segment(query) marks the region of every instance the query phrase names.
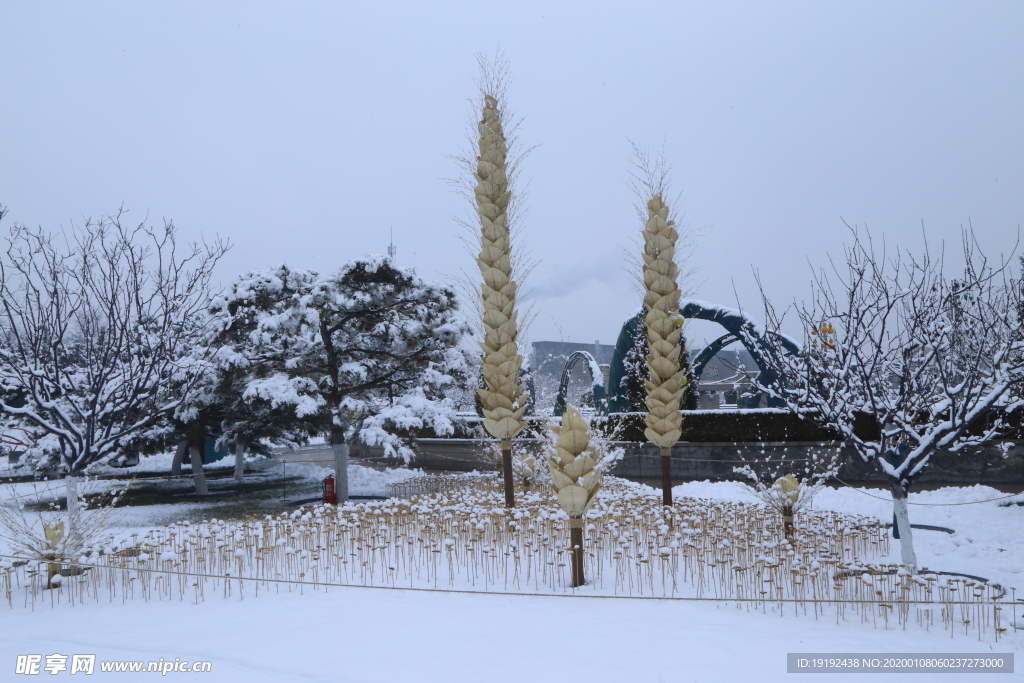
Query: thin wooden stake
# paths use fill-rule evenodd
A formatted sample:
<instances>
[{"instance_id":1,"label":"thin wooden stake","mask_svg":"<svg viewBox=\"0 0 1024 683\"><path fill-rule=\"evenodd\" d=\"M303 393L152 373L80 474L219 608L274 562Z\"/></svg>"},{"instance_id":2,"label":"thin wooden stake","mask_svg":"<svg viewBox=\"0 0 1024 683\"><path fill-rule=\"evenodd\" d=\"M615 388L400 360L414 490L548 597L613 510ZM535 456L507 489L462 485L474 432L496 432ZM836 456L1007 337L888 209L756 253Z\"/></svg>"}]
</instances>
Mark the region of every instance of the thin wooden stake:
<instances>
[{"instance_id":1,"label":"thin wooden stake","mask_svg":"<svg viewBox=\"0 0 1024 683\"><path fill-rule=\"evenodd\" d=\"M505 506L511 508L515 508L515 498L511 443L511 439L502 439L501 444L502 463L504 483Z\"/></svg>"},{"instance_id":2,"label":"thin wooden stake","mask_svg":"<svg viewBox=\"0 0 1024 683\"><path fill-rule=\"evenodd\" d=\"M662 493L663 505L669 507L673 505L672 496L672 484L671 461L671 448L661 447L661 467Z\"/></svg>"}]
</instances>

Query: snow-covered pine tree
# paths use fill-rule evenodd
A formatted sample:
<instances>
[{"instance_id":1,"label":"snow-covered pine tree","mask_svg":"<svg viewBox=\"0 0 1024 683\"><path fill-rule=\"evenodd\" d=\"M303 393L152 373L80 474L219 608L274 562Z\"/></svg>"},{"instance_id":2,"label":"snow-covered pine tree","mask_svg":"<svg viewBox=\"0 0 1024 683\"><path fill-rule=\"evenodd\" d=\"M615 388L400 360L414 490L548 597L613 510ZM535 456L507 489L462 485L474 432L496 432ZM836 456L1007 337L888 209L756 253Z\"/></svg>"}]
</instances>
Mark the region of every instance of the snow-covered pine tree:
<instances>
[{"instance_id":1,"label":"snow-covered pine tree","mask_svg":"<svg viewBox=\"0 0 1024 683\"><path fill-rule=\"evenodd\" d=\"M451 433L455 407L442 393L464 369L458 342L468 329L457 316L455 294L448 289L427 283L385 259L373 257L350 262L335 273L327 276L285 267L243 275L217 306L223 318L221 330L240 325L236 351L249 359L242 398L267 410L289 409L299 419L315 419L323 412L329 416L328 436L334 449L339 502L348 498L347 467L349 446L355 438L365 445L382 445L388 455L410 459L414 454L408 437L423 428L439 434Z\"/></svg>"},{"instance_id":2,"label":"snow-covered pine tree","mask_svg":"<svg viewBox=\"0 0 1024 683\"><path fill-rule=\"evenodd\" d=\"M632 345L623 360L623 373L618 392L626 398L629 412L646 412L645 402L647 394L645 384L649 376L649 370L646 363L648 353L647 332L644 318L647 308L643 308L635 321L635 330L632 336Z\"/></svg>"},{"instance_id":3,"label":"snow-covered pine tree","mask_svg":"<svg viewBox=\"0 0 1024 683\"><path fill-rule=\"evenodd\" d=\"M1016 282L1017 296L1016 300L1017 310L1017 320L1020 327L1024 328L1024 256L1019 258L1020 271L1019 276Z\"/></svg>"},{"instance_id":4,"label":"snow-covered pine tree","mask_svg":"<svg viewBox=\"0 0 1024 683\"><path fill-rule=\"evenodd\" d=\"M970 231L963 234L964 275L952 281L943 274L942 260L932 260L926 246L923 255L877 250L867 233L852 228L852 244L844 249L844 258L834 261L834 277L822 271L815 274L811 300L794 308L806 336L803 354L767 353L766 361L780 378L776 383L758 387L783 401L791 409L833 431L884 477L891 488L903 562L912 572L917 566L906 496L912 483L926 470L935 452L944 451L963 455L991 443L1012 428L1006 415L1024 403L1018 396L1024 379L1024 335L1017 316L1022 292L1007 281L1005 264L993 267L987 263ZM781 334L782 318L762 293L769 331Z\"/></svg>"},{"instance_id":5,"label":"snow-covered pine tree","mask_svg":"<svg viewBox=\"0 0 1024 683\"><path fill-rule=\"evenodd\" d=\"M165 443L177 443L178 449L175 464L180 469L179 457L186 451L190 453L197 493L205 493L202 455L207 436L216 438L218 446L232 451L235 458L235 480L241 482L244 474L244 457L246 453L269 455L273 446L306 444L310 437L327 431L330 423L326 408L316 413L298 415L291 405L278 405L259 397L246 399L244 395L247 379L253 375L266 376L285 369L283 360L259 355L248 340L256 322L253 317L229 311L228 298L218 296L213 300L207 314L213 319L204 325L208 330L205 347L215 349L204 361L210 367L201 382L174 412L170 421L174 430Z\"/></svg>"},{"instance_id":6,"label":"snow-covered pine tree","mask_svg":"<svg viewBox=\"0 0 1024 683\"><path fill-rule=\"evenodd\" d=\"M646 324L644 320L647 308L643 308L636 320L633 345L624 357L622 378L620 382L619 393L627 398L625 406L629 412L644 412L646 408L646 393L645 382L649 375L646 360L648 353ZM687 380L681 399L682 410L696 410L698 406L697 384L693 376L688 347L685 334L680 334L679 341L680 348L679 363Z\"/></svg>"}]
</instances>

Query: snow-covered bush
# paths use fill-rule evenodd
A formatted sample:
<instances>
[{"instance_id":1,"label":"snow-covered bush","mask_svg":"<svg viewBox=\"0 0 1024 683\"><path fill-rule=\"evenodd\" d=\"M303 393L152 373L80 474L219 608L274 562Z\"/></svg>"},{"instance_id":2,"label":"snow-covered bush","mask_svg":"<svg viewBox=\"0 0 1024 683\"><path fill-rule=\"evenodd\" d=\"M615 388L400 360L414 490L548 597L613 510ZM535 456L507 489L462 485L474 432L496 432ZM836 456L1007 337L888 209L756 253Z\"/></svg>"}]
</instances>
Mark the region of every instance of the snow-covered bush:
<instances>
[{"instance_id":1,"label":"snow-covered bush","mask_svg":"<svg viewBox=\"0 0 1024 683\"><path fill-rule=\"evenodd\" d=\"M111 487L88 481L80 489L83 499L88 498L78 509L58 504L59 493L51 482L33 482L28 485L5 484L0 499L0 546L7 552L28 560L67 561L78 560L83 551L109 533L114 521L115 508L129 486Z\"/></svg>"},{"instance_id":2,"label":"snow-covered bush","mask_svg":"<svg viewBox=\"0 0 1024 683\"><path fill-rule=\"evenodd\" d=\"M810 508L814 497L840 469L841 447L823 443L808 449L806 457L792 458L788 448L781 449L781 457L775 457L762 448L758 456L748 457L741 448L736 452L744 464L732 470L741 477L741 482L770 509L783 517L785 537L789 538L793 535L795 516L800 512Z\"/></svg>"}]
</instances>

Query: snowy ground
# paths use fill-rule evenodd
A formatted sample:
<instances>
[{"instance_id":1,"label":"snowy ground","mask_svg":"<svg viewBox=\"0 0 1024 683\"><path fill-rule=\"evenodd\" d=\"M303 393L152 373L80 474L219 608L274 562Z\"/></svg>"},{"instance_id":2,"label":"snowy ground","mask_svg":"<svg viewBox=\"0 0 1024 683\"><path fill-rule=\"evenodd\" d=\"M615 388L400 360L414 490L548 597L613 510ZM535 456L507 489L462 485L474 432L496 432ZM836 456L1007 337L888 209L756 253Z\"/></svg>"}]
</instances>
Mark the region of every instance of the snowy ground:
<instances>
[{"instance_id":1,"label":"snowy ground","mask_svg":"<svg viewBox=\"0 0 1024 683\"><path fill-rule=\"evenodd\" d=\"M1024 500L1024 493L1007 499L1007 494L987 486L976 485L967 487L952 487L909 494L911 524L947 527L954 530L955 534L915 529L913 533L915 547L921 567L940 571L959 572L982 577L1003 585L1017 587L1024 591L1024 507L1003 504ZM823 488L814 500L813 508L871 516L887 523L892 522L892 504L885 489L877 489L841 487L837 489ZM741 484L694 482L674 487L674 495L751 502L755 500ZM900 563L900 542L893 540L890 546L889 562ZM949 505L992 500L999 500L974 504Z\"/></svg>"},{"instance_id":2,"label":"snowy ground","mask_svg":"<svg viewBox=\"0 0 1024 683\"><path fill-rule=\"evenodd\" d=\"M12 671L17 654L96 654L99 660L209 660L214 664L207 680L226 681L778 681L793 677L786 673L786 652L911 653L1024 652L1024 631L1011 631L998 643L932 629L887 630L857 621L815 620L812 616L766 615L729 605L629 598L506 596L353 587L222 599L210 596L198 604L176 601L159 603L93 604L58 610L0 610L0 671ZM965 572L1024 589L1020 580L1024 554L1024 506L999 507L1003 501L944 507L911 506L912 523L951 527L956 533L916 530L916 546L921 563L934 569ZM823 490L814 507L891 519L891 505L880 490ZM947 504L999 498L1006 495L988 487L974 486L911 494L911 503ZM674 495L727 500L750 500L736 484L689 483L676 487ZM1019 674L926 676L928 681L1023 680ZM842 680L905 681L904 674L847 674ZM96 672L97 679L133 680L132 675ZM833 680L813 673L797 680ZM130 526L143 524L145 513L137 513ZM892 560L898 559L898 542L892 543ZM1024 628L1024 612L1017 611L1018 624Z\"/></svg>"},{"instance_id":3,"label":"snowy ground","mask_svg":"<svg viewBox=\"0 0 1024 683\"><path fill-rule=\"evenodd\" d=\"M229 518L245 513L276 513L298 500L308 500L321 496L321 481L334 470L309 463L283 463L279 460L260 458L246 462L244 501L227 495L236 492L238 487L230 477L235 465L226 459L205 467L212 495L205 499L193 496L194 486L189 465L183 466L181 478L150 478L170 472L173 453L164 453L142 459L138 466L130 468L100 468L81 484L81 493L86 497L128 486L128 506L118 508L112 517L117 527L134 529L169 523L183 519L194 521L212 516ZM420 470L400 469L379 470L356 463L349 466L349 489L352 496L384 496L387 485L423 476ZM0 501L17 498L27 502L48 502L64 498L65 493L63 480L0 484ZM0 474L20 474L17 470ZM168 502L153 504L158 498Z\"/></svg>"},{"instance_id":4,"label":"snowy ground","mask_svg":"<svg viewBox=\"0 0 1024 683\"><path fill-rule=\"evenodd\" d=\"M1020 652L1020 642L995 645L935 633L874 630L870 624L836 623L747 613L728 606L628 599L513 597L352 588L324 594L262 596L257 599L184 603L107 605L76 608L77 622L54 624L53 614L43 610L0 620L0 663L13 668L16 654L93 654L104 660L206 659L214 664L208 680L248 682L333 681L448 681L652 681L785 681L786 652ZM872 681L907 680L902 676L849 674L841 680L863 676ZM927 676L930 681L968 681L970 675ZM1021 680L1010 675L992 674L982 680ZM125 674L96 674L97 678L116 680Z\"/></svg>"}]
</instances>

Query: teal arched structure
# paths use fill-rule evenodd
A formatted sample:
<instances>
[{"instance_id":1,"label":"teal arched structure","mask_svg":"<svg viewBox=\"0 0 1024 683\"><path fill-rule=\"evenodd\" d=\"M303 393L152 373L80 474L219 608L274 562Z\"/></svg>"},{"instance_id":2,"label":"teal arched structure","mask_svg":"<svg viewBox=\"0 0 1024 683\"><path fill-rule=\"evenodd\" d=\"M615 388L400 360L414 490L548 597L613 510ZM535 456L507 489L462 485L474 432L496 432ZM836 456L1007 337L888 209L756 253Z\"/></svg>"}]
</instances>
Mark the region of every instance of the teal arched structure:
<instances>
[{"instance_id":1,"label":"teal arched structure","mask_svg":"<svg viewBox=\"0 0 1024 683\"><path fill-rule=\"evenodd\" d=\"M693 377L699 378L706 364L724 347L737 341L741 342L750 353L759 370L756 381L763 386L786 381L773 370L769 360L778 353L800 355L800 348L794 341L784 336L770 333L766 336L761 330L758 324L740 311L696 300L681 301L680 312L682 318L704 320L717 323L723 327L727 333L710 344L697 355L692 366ZM623 324L617 340L609 371L607 398L603 405L606 412L612 413L632 411L628 398L620 391L625 372L625 358L633 346L640 324L641 313L637 313ZM748 399L747 407L758 407L760 396L756 395ZM775 399L769 399L769 406L776 407L782 405Z\"/></svg>"}]
</instances>

